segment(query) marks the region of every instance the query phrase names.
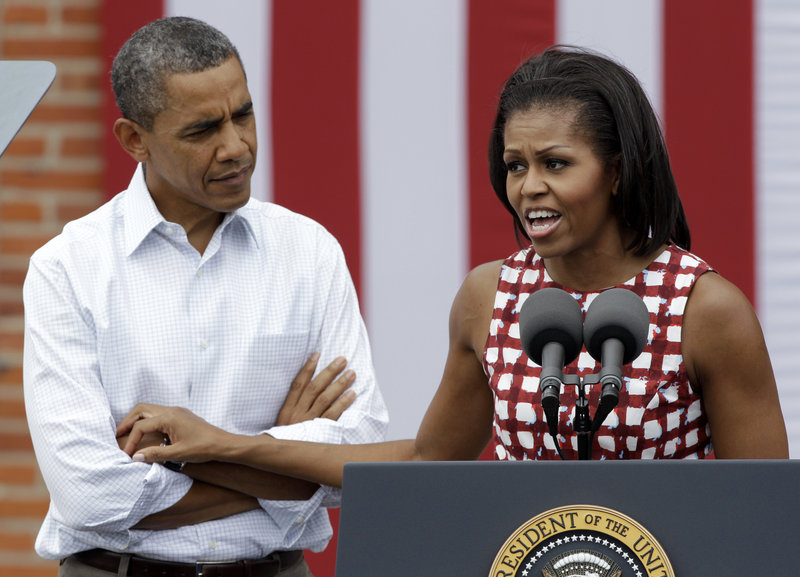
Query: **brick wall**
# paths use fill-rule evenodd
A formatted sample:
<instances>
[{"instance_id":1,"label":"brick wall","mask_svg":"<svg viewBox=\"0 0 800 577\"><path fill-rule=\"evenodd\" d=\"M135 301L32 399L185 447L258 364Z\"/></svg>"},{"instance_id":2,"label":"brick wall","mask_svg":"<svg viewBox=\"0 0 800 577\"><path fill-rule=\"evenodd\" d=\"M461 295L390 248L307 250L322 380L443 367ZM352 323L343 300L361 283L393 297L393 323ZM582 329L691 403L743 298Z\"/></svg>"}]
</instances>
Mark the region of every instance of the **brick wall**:
<instances>
[{"instance_id":1,"label":"brick wall","mask_svg":"<svg viewBox=\"0 0 800 577\"><path fill-rule=\"evenodd\" d=\"M0 160L0 574L22 577L56 576L58 564L40 559L32 550L35 536L47 508L48 496L35 461L25 419L22 390L23 309L21 291L29 257L34 250L60 231L64 223L88 212L102 203L102 160L100 154L103 127L101 117L101 87L107 79L100 56L101 45L100 0L0 0L0 60L49 60L57 66L57 77L49 91Z\"/></svg>"}]
</instances>

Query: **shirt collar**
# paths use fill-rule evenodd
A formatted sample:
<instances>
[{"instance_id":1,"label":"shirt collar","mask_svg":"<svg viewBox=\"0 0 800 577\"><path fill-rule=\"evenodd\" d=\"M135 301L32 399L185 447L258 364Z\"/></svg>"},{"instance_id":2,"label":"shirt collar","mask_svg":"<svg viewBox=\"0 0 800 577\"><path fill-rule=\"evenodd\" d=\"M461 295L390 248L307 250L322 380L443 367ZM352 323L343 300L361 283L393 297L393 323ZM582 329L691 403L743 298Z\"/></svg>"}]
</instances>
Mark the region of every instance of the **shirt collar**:
<instances>
[{"instance_id":1,"label":"shirt collar","mask_svg":"<svg viewBox=\"0 0 800 577\"><path fill-rule=\"evenodd\" d=\"M137 249L148 235L158 226L166 221L157 208L150 194L145 181L143 164L138 164L124 197L125 252L128 257ZM226 214L219 228L223 229L234 221L240 221L255 243L256 247L260 246L258 240L259 236L257 230L259 223L255 217L258 210L252 197L245 206L231 213Z\"/></svg>"}]
</instances>

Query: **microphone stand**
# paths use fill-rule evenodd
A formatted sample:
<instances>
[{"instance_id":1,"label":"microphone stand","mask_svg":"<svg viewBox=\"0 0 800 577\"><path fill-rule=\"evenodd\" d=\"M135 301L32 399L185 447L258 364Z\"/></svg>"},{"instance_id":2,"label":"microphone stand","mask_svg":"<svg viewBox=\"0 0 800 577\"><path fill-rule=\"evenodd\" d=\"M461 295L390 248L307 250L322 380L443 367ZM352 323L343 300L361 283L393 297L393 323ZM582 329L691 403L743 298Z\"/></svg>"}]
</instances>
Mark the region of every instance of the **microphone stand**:
<instances>
[{"instance_id":1,"label":"microphone stand","mask_svg":"<svg viewBox=\"0 0 800 577\"><path fill-rule=\"evenodd\" d=\"M591 426L591 419L589 413L588 401L585 395L585 385L582 383L578 383L578 397L576 400L576 409L573 428L577 435L578 460L591 460L591 446L593 439L593 432Z\"/></svg>"},{"instance_id":2,"label":"microphone stand","mask_svg":"<svg viewBox=\"0 0 800 577\"><path fill-rule=\"evenodd\" d=\"M590 415L589 403L585 393L585 386L601 383L601 374L586 375L583 380L577 375L564 375L563 380L564 385L573 385L577 387L578 395L575 406L575 415L573 425L573 429L577 436L578 460L591 460L593 438L594 433L617 403L602 403L598 406L593 419ZM558 453L562 456L558 441L552 431L557 430L557 422L549 423L551 431Z\"/></svg>"}]
</instances>

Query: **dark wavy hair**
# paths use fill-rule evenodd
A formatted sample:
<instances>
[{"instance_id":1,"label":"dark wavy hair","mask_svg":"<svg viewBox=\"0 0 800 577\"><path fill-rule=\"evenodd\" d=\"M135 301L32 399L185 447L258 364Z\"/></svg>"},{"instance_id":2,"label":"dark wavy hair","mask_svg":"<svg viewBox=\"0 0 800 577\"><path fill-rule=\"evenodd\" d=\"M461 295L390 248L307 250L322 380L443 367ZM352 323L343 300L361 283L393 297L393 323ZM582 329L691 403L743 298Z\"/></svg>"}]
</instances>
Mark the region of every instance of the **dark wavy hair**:
<instances>
[{"instance_id":1,"label":"dark wavy hair","mask_svg":"<svg viewBox=\"0 0 800 577\"><path fill-rule=\"evenodd\" d=\"M489 144L489 167L491 184L497 196L514 218L515 233L521 248L530 243L507 197L506 185L507 169L503 159L505 126L512 114L535 107L559 108L566 107L576 110L575 128L589 141L593 151L606 166L616 165L619 169L619 183L615 200L620 220L635 233L628 249L638 256L648 255L667 242L689 250L691 242L688 224L670 166L667 150L658 120L646 95L634 75L623 66L598 53L575 47L559 45L551 47L525 61L509 78L502 89Z\"/></svg>"}]
</instances>

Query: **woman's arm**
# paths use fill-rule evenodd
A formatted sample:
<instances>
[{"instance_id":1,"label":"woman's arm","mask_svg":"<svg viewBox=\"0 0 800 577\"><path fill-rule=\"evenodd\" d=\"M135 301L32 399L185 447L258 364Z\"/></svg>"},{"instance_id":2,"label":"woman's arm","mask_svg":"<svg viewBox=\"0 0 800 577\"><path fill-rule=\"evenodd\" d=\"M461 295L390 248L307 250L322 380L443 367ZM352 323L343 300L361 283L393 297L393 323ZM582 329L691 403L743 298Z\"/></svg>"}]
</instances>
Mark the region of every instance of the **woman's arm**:
<instances>
[{"instance_id":1,"label":"woman's arm","mask_svg":"<svg viewBox=\"0 0 800 577\"><path fill-rule=\"evenodd\" d=\"M428 409L418 432L416 442L417 450L424 460L472 460L478 457L491 439L494 401L482 363L482 359L493 311L499 275L502 261L496 261L476 267L469 273L454 300L449 319L450 342L448 355L441 383Z\"/></svg>"},{"instance_id":2,"label":"woman's arm","mask_svg":"<svg viewBox=\"0 0 800 577\"><path fill-rule=\"evenodd\" d=\"M683 356L692 385L699 388L709 420L715 454L719 458L788 458L788 441L771 364L761 328L755 313L745 296L731 283L715 273L706 273L699 278L689 297L685 311L682 339Z\"/></svg>"},{"instance_id":3,"label":"woman's arm","mask_svg":"<svg viewBox=\"0 0 800 577\"><path fill-rule=\"evenodd\" d=\"M130 455L143 434L158 431L169 436L172 442L171 446L146 448L135 453L133 458L149 462L171 460L202 462L213 460L235 463L327 485L341 486L344 463L352 462L474 459L480 454L491 436L493 401L480 361L490 322L499 267L499 262L477 268L469 274L454 301L450 317L450 347L442 382L424 418L416 440L410 440L354 445L334 445L277 440L266 435L252 436L234 435L212 426L185 409L172 408L142 419L132 413L120 425L120 433L130 432L130 439L125 449Z\"/></svg>"}]
</instances>

